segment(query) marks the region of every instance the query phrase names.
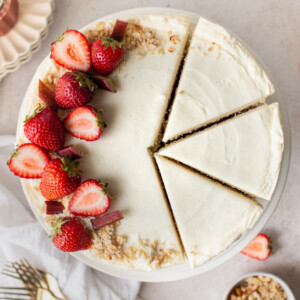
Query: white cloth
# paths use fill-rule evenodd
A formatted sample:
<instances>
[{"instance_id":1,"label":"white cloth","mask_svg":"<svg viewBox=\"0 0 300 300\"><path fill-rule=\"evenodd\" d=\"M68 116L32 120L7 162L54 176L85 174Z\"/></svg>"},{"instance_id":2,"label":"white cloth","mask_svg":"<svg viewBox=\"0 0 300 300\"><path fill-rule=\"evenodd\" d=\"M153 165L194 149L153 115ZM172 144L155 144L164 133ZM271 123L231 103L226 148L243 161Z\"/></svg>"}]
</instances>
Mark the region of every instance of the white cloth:
<instances>
[{"instance_id":1,"label":"white cloth","mask_svg":"<svg viewBox=\"0 0 300 300\"><path fill-rule=\"evenodd\" d=\"M39 268L52 274L58 279L60 287L67 298L72 300L97 299L119 300L136 299L140 286L139 282L121 279L110 276L92 269L88 267L68 254L61 252L54 247L48 235L34 217L29 207L22 189L19 178L13 175L9 170L6 164L10 154L14 147L15 136L0 136L0 268L2 269L6 261L15 261L24 257L34 266ZM11 285L13 281L8 277L0 274L0 286Z\"/></svg>"}]
</instances>

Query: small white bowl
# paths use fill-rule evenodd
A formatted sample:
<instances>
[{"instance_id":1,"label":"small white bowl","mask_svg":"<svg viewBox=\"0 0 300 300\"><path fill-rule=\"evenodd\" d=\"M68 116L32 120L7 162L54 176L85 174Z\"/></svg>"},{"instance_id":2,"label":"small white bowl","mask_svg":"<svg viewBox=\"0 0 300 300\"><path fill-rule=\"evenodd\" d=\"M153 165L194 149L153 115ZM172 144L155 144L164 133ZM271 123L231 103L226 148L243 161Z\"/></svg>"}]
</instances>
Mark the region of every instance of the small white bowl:
<instances>
[{"instance_id":1,"label":"small white bowl","mask_svg":"<svg viewBox=\"0 0 300 300\"><path fill-rule=\"evenodd\" d=\"M288 285L280 278L275 275L269 273L261 272L254 272L256 273L251 273L244 275L234 282L231 285L229 289L227 289L223 297L223 300L227 300L229 295L233 288L249 277L257 276L261 276L270 277L281 285L287 296L287 300L296 300L294 295Z\"/></svg>"}]
</instances>

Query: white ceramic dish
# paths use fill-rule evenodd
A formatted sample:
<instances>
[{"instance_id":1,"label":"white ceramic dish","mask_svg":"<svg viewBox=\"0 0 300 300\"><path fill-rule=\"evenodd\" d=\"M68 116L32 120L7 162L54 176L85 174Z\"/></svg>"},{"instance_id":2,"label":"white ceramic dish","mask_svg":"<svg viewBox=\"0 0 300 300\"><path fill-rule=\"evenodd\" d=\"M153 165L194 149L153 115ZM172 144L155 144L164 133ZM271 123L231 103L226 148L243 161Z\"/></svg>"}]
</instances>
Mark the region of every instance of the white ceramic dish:
<instances>
[{"instance_id":1,"label":"white ceramic dish","mask_svg":"<svg viewBox=\"0 0 300 300\"><path fill-rule=\"evenodd\" d=\"M123 278L147 282L159 282L172 281L192 277L210 270L220 265L228 260L245 248L261 230L268 220L274 211L280 199L286 182L289 166L291 146L290 127L286 107L278 89L272 77L270 76L275 85L276 93L267 102L279 102L283 126L285 147L283 157L278 183L271 201L258 200L264 206L264 212L253 228L234 243L227 250L200 266L193 269L189 266L188 262L182 265L150 271L150 272L134 270L119 266L112 265L89 258L82 253L77 253L71 254L76 258L95 269L111 275ZM190 16L192 26L196 25L199 15L183 10L167 8L137 8L112 14L95 21L95 23L104 20L114 18L129 18L137 15L155 13L184 14ZM31 206L36 217L45 229L44 219L36 212L34 207ZM23 121L20 117L19 124ZM26 199L30 199L28 194Z\"/></svg>"},{"instance_id":2,"label":"white ceramic dish","mask_svg":"<svg viewBox=\"0 0 300 300\"><path fill-rule=\"evenodd\" d=\"M276 281L281 285L287 296L287 300L295 300L295 295L294 297L293 293L289 287L282 279L277 276L273 274L262 272L255 272L253 273L252 273L244 275L238 279L233 283L232 284L224 294L222 300L228 300L228 297L233 288L243 282L246 278L256 276L262 276L269 277Z\"/></svg>"},{"instance_id":3,"label":"white ceramic dish","mask_svg":"<svg viewBox=\"0 0 300 300\"><path fill-rule=\"evenodd\" d=\"M41 44L41 41L47 36L48 28L52 21L52 12L54 8L54 0L19 0L19 14L17 23L14 26L5 36L0 37L0 80L8 73L16 70L21 64L26 62L31 58L32 54L38 50Z\"/></svg>"}]
</instances>

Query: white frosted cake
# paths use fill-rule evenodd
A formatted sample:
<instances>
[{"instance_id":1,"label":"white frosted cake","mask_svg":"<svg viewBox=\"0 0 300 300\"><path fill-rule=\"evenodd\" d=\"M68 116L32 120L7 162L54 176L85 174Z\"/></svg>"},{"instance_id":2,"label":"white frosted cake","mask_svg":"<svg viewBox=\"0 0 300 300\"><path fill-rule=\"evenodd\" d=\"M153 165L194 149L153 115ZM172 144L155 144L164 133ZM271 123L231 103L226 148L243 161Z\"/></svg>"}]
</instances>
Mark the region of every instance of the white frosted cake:
<instances>
[{"instance_id":1,"label":"white frosted cake","mask_svg":"<svg viewBox=\"0 0 300 300\"><path fill-rule=\"evenodd\" d=\"M230 245L240 236L251 228L261 214L262 210L261 206L255 201L229 189L187 168L159 155L155 155L168 197L180 234L189 262L192 267L198 266L224 250Z\"/></svg>"},{"instance_id":2,"label":"white frosted cake","mask_svg":"<svg viewBox=\"0 0 300 300\"><path fill-rule=\"evenodd\" d=\"M274 92L273 86L265 72L238 41L220 26L201 18L194 32L189 47L190 19L183 15L141 15L122 20L129 23L122 40L124 57L111 74L106 77L115 84L116 93L101 89L96 90L93 100L88 104L103 111L102 116L106 125L99 139L87 142L73 136L64 123L66 134L65 146L72 145L84 155L80 160L83 180L101 178L101 182L109 182L108 192L112 195L109 210L102 215L120 210L124 218L98 229L92 226L97 215L75 215L82 223L91 241L88 249L81 252L90 259L140 270L148 270L188 263L193 267L197 266L219 254L253 226L262 212L262 208L255 200L242 194L239 189L253 196L270 200L276 186L283 149L283 135L278 104L261 106L221 123L221 118L262 101ZM32 114L39 104L46 105L39 98L39 79L55 94L59 79L70 71L59 65L51 53L38 68L27 91L20 112L17 133L17 144L30 143L24 132L23 122L26 116ZM44 197L40 187L41 179L22 179L22 185L29 202L47 230L51 229L51 223L61 217L72 217L69 203L78 190L64 197L50 199L63 204L65 208L60 214L47 214ZM90 46L100 37L111 36L116 19L99 22L94 22L81 30ZM56 113L62 121L70 111L59 108ZM163 143L183 133L189 134L173 142ZM57 155L54 151L46 151L52 162ZM95 76L96 68L94 63L92 70L88 69L88 76ZM230 185L238 190L234 191L219 183ZM186 54L183 71L179 69ZM199 172L205 173L212 178L208 179ZM201 130L204 124L211 127ZM75 30L73 35L81 35ZM197 133L190 133L196 128Z\"/></svg>"},{"instance_id":3,"label":"white frosted cake","mask_svg":"<svg viewBox=\"0 0 300 300\"><path fill-rule=\"evenodd\" d=\"M211 122L262 101L274 93L274 87L266 73L252 56L238 40L222 27L201 17L195 28L178 87L163 139L164 142L177 137L185 133L205 125L209 122Z\"/></svg>"}]
</instances>

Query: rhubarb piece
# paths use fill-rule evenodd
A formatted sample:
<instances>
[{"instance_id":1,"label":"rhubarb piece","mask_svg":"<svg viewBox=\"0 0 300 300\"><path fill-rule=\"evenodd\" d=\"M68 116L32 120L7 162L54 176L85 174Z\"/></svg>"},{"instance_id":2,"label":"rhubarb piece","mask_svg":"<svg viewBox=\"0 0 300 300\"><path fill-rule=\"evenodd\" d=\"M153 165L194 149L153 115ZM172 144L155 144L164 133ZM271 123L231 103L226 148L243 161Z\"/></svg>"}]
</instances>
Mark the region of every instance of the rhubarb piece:
<instances>
[{"instance_id":1,"label":"rhubarb piece","mask_svg":"<svg viewBox=\"0 0 300 300\"><path fill-rule=\"evenodd\" d=\"M111 35L111 39L112 38L120 42L121 42L126 31L128 24L127 22L120 20L117 19L117 20L113 29L113 31Z\"/></svg>"},{"instance_id":2,"label":"rhubarb piece","mask_svg":"<svg viewBox=\"0 0 300 300\"><path fill-rule=\"evenodd\" d=\"M107 78L107 77L100 75L92 75L92 77L97 84L99 88L113 93L117 93L115 92L117 91L111 79Z\"/></svg>"},{"instance_id":3,"label":"rhubarb piece","mask_svg":"<svg viewBox=\"0 0 300 300\"><path fill-rule=\"evenodd\" d=\"M46 214L49 215L57 214L62 213L64 209L64 205L61 202L57 201L45 201L46 207Z\"/></svg>"},{"instance_id":4,"label":"rhubarb piece","mask_svg":"<svg viewBox=\"0 0 300 300\"><path fill-rule=\"evenodd\" d=\"M58 151L57 150L57 154L61 157L67 157L65 156L69 155L71 160L73 160L78 159L83 157L73 148L73 145L68 145L70 146L67 146L63 148Z\"/></svg>"},{"instance_id":5,"label":"rhubarb piece","mask_svg":"<svg viewBox=\"0 0 300 300\"><path fill-rule=\"evenodd\" d=\"M123 217L120 211L118 210L111 213L109 213L103 216L101 216L91 220L93 228L96 229L98 229L110 224L114 223L122 219L123 219Z\"/></svg>"},{"instance_id":6,"label":"rhubarb piece","mask_svg":"<svg viewBox=\"0 0 300 300\"><path fill-rule=\"evenodd\" d=\"M50 89L49 89L43 81L39 80L39 86L38 95L41 100L49 107L53 109L57 108L56 107L55 97L55 93Z\"/></svg>"}]
</instances>

